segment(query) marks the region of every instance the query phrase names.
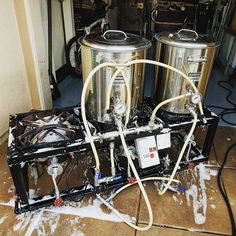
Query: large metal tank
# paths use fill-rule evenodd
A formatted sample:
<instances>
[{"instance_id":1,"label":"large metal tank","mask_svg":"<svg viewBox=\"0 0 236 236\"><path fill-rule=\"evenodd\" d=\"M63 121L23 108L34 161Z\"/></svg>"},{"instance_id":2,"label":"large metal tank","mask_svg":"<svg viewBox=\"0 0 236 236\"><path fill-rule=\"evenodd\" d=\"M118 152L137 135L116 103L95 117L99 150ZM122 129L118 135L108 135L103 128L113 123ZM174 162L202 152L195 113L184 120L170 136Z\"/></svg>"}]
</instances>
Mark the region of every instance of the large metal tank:
<instances>
[{"instance_id":1,"label":"large metal tank","mask_svg":"<svg viewBox=\"0 0 236 236\"><path fill-rule=\"evenodd\" d=\"M204 96L212 67L217 44L204 36L199 35L194 31L186 29L183 29L175 33L165 32L161 33L155 36L156 42L156 61L163 62L180 70L188 75L195 84L201 94ZM162 101L188 92L190 88L186 82L181 76L174 72L157 66L152 95L152 99L155 104L157 104ZM163 107L164 110L170 112L185 114L189 113L186 109L186 105L188 101L187 98L184 100L180 100L169 103Z\"/></svg>"},{"instance_id":2,"label":"large metal tank","mask_svg":"<svg viewBox=\"0 0 236 236\"><path fill-rule=\"evenodd\" d=\"M93 68L102 63L107 62L125 63L135 59L144 59L146 55L146 49L150 47L151 45L150 41L137 35L125 33L123 31L109 30L103 34L95 35L88 35L80 39L82 60L83 76L83 80L85 80ZM107 88L112 76L116 70L114 67L105 67L97 72L89 86L86 97L86 113L94 120L104 123L114 123L114 116L111 114L113 110L115 103L119 102L125 105L127 97L125 83L120 73L116 78L112 88L110 100L110 113L109 115L105 107L107 96ZM135 114L138 102L143 102L144 66L145 65L140 64L133 65L124 69L125 74L128 79L131 93L131 116Z\"/></svg>"}]
</instances>

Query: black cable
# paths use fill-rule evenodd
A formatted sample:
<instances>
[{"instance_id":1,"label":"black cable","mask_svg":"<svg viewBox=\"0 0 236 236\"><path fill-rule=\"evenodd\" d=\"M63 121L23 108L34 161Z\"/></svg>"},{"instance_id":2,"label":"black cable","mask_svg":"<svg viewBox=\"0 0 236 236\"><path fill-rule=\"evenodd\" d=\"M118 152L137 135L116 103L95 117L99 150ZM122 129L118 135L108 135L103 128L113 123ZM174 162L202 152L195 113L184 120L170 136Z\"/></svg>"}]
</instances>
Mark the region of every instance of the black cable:
<instances>
[{"instance_id":1,"label":"black cable","mask_svg":"<svg viewBox=\"0 0 236 236\"><path fill-rule=\"evenodd\" d=\"M63 1L65 0L57 0L60 2L61 14L62 19L63 33L64 45L65 51L66 49L67 42L66 37L65 22L64 15L64 10Z\"/></svg>"},{"instance_id":2,"label":"black cable","mask_svg":"<svg viewBox=\"0 0 236 236\"><path fill-rule=\"evenodd\" d=\"M52 70L52 34L52 0L47 0L47 4L48 20L48 71L50 84L53 86L52 93L52 98L55 99L61 96L60 89L59 91L58 85L54 77Z\"/></svg>"},{"instance_id":3,"label":"black cable","mask_svg":"<svg viewBox=\"0 0 236 236\"><path fill-rule=\"evenodd\" d=\"M232 209L230 203L225 187L222 177L222 173L224 168L224 166L227 161L228 156L231 150L236 146L236 142L235 142L228 148L225 154L223 162L219 170L217 177L217 181L219 189L222 195L227 207L230 218L232 231L232 236L236 236L236 226Z\"/></svg>"},{"instance_id":4,"label":"black cable","mask_svg":"<svg viewBox=\"0 0 236 236\"><path fill-rule=\"evenodd\" d=\"M234 107L229 108L218 106L212 105L206 106L209 107L215 108L220 109L224 110L217 115L222 119L220 120L222 120L226 123L230 125L236 126L236 123L234 123L230 121L229 121L224 117L230 114L236 114L236 104L230 100L230 98L232 94L232 90L231 90L223 85L223 84L227 84L230 85L228 81L218 81L217 83L221 88L225 89L228 93L225 99L226 99L227 102L233 106Z\"/></svg>"},{"instance_id":5,"label":"black cable","mask_svg":"<svg viewBox=\"0 0 236 236\"><path fill-rule=\"evenodd\" d=\"M218 81L217 84L221 87L228 91L229 92L227 96L226 97L226 101L232 105L233 105L234 108L236 108L236 104L234 103L230 100L230 96L232 95L232 91L228 88L222 85L222 83L224 83L230 85L229 82L225 81Z\"/></svg>"}]
</instances>

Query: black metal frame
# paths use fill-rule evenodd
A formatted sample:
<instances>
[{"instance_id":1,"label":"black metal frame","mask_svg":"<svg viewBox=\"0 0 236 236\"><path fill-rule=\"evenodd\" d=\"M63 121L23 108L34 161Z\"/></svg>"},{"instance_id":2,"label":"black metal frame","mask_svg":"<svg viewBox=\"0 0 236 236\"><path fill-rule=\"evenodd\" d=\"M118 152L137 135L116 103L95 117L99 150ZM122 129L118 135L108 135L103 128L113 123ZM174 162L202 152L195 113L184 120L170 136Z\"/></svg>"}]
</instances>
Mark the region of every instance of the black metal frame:
<instances>
[{"instance_id":1,"label":"black metal frame","mask_svg":"<svg viewBox=\"0 0 236 236\"><path fill-rule=\"evenodd\" d=\"M55 156L59 159L68 154L82 153L91 151L90 144L86 142L82 139L72 140L66 143L54 143L50 146L42 147L37 149L33 148L27 149L19 149L16 144L17 132L17 123L21 117L30 113L22 113L24 114L10 115L10 126L8 152L8 163L16 190L16 196L15 213L20 213L37 209L41 207L52 205L55 199L55 195L47 196L48 197L42 196L32 199L35 201L29 203L28 190L29 190L28 175L28 163L35 161L39 158ZM204 124L201 119L198 120L197 125L199 127L207 128L205 140L202 148L199 154L199 148L195 149L196 157L191 161L196 162L207 160L209 155L218 124L219 118L205 107L204 111L207 124ZM103 183L98 186L89 187L88 189L84 189L85 185L81 186L61 192L61 199L66 200L71 199L79 196L96 192L101 192L108 189L116 188L127 183L127 177L126 173L119 173L120 177L119 180L108 183ZM164 126L169 128L172 133L182 129L189 130L192 125L192 119L191 117L185 121L178 121L178 119L174 122L165 122ZM156 166L145 169L137 169L141 178L157 175L158 168L162 168L160 164L159 167ZM141 137L155 135L163 132L160 130L154 130L151 132L145 132L137 134L126 135L126 141L129 142ZM107 148L110 141L106 140L102 142L101 141L95 141L95 145L98 149ZM63 111L67 110L71 112L76 107L72 108L66 108L56 110L58 111ZM120 138L118 137L112 141L116 143L120 143ZM181 163L183 168L187 167L187 163Z\"/></svg>"}]
</instances>

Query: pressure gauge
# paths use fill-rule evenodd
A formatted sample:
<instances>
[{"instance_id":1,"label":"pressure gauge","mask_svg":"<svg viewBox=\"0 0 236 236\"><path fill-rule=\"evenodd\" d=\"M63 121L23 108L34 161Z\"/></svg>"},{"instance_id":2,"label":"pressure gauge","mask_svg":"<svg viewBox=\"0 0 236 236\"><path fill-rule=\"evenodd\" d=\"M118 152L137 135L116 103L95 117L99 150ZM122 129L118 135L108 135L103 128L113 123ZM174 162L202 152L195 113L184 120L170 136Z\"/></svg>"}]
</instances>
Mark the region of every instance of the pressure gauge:
<instances>
[{"instance_id":1,"label":"pressure gauge","mask_svg":"<svg viewBox=\"0 0 236 236\"><path fill-rule=\"evenodd\" d=\"M126 108L125 104L121 103L117 103L114 107L114 110L117 115L123 115L125 113L126 109Z\"/></svg>"},{"instance_id":2,"label":"pressure gauge","mask_svg":"<svg viewBox=\"0 0 236 236\"><path fill-rule=\"evenodd\" d=\"M191 97L191 101L193 104L197 104L201 101L202 97L201 94L197 93L194 93Z\"/></svg>"}]
</instances>

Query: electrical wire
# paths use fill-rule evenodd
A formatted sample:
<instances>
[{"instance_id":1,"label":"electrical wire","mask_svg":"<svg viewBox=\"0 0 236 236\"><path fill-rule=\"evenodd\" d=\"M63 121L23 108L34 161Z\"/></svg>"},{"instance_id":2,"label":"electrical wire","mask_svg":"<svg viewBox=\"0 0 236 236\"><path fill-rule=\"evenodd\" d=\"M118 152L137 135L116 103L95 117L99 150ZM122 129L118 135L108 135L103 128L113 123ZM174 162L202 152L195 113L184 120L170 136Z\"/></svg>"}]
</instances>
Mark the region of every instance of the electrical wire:
<instances>
[{"instance_id":1,"label":"electrical wire","mask_svg":"<svg viewBox=\"0 0 236 236\"><path fill-rule=\"evenodd\" d=\"M232 94L232 90L231 90L223 85L224 83L230 85L230 83L226 81L218 81L217 83L221 88L225 89L228 93L225 99L228 103L232 105L234 107L229 108L220 106L210 105L205 105L210 108L222 109L223 111L218 114L218 115L221 119L222 120L226 123L230 125L236 126L236 123L231 122L226 119L225 116L231 114L236 114L236 104L230 100L230 98Z\"/></svg>"},{"instance_id":2,"label":"electrical wire","mask_svg":"<svg viewBox=\"0 0 236 236\"><path fill-rule=\"evenodd\" d=\"M230 203L227 193L226 189L225 188L223 180L222 175L223 170L228 158L228 156L230 152L236 145L236 143L233 143L227 150L225 154L223 162L219 170L217 177L217 181L219 189L222 195L227 207L230 218L232 231L232 236L236 236L236 226L232 209Z\"/></svg>"},{"instance_id":3,"label":"electrical wire","mask_svg":"<svg viewBox=\"0 0 236 236\"><path fill-rule=\"evenodd\" d=\"M224 159L221 165L219 163L214 145L213 143L213 148L215 153L216 159L217 162L220 167L217 177L217 183L220 191L224 200L229 213L232 231L232 236L236 236L236 226L232 209L230 203L227 193L224 183L222 175L223 170L226 168L225 165L227 161L229 153L236 145L236 143L233 143L227 150L225 154ZM210 105L206 106L218 109L224 110L217 115L226 123L230 125L236 126L236 123L231 122L225 119L225 116L229 114L235 114L236 112L236 104L230 100L230 98L232 94L232 90L231 90L223 85L224 83L229 85L231 84L227 81L218 81L217 84L228 92L225 99L228 103L232 105L234 107L228 108L220 106Z\"/></svg>"}]
</instances>

